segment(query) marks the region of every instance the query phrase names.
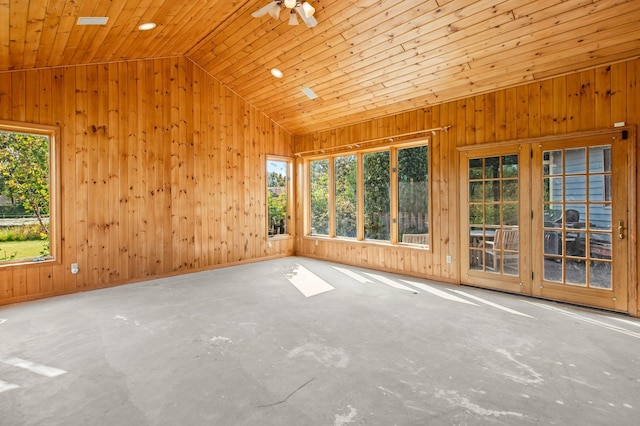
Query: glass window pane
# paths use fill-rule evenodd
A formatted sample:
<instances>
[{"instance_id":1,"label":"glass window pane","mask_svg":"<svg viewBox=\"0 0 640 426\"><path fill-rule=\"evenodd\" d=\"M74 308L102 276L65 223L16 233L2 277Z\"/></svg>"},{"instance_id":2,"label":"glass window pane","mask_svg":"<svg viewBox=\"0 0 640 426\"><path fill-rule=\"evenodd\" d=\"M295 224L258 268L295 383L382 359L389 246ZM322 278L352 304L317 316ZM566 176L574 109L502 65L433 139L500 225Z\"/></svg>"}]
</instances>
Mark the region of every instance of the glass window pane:
<instances>
[{"instance_id":1,"label":"glass window pane","mask_svg":"<svg viewBox=\"0 0 640 426\"><path fill-rule=\"evenodd\" d=\"M472 159L470 160L469 161L469 179L482 179L483 175L483 166L482 159Z\"/></svg>"},{"instance_id":2,"label":"glass window pane","mask_svg":"<svg viewBox=\"0 0 640 426\"><path fill-rule=\"evenodd\" d=\"M503 191L502 200L505 201L518 201L518 180L514 180L510 179L511 180L504 180L502 184L502 193Z\"/></svg>"},{"instance_id":3,"label":"glass window pane","mask_svg":"<svg viewBox=\"0 0 640 426\"><path fill-rule=\"evenodd\" d=\"M482 205L480 204L470 204L469 209L469 220L470 224L483 224L484 220L483 219L483 212Z\"/></svg>"},{"instance_id":4,"label":"glass window pane","mask_svg":"<svg viewBox=\"0 0 640 426\"><path fill-rule=\"evenodd\" d=\"M311 235L328 235L329 229L329 159L310 161L310 186L311 192L310 196L311 210L310 214L311 224Z\"/></svg>"},{"instance_id":5,"label":"glass window pane","mask_svg":"<svg viewBox=\"0 0 640 426\"><path fill-rule=\"evenodd\" d=\"M510 155L508 156L503 156L502 159L503 162L502 167L502 178L509 178L518 177L518 155Z\"/></svg>"},{"instance_id":6,"label":"glass window pane","mask_svg":"<svg viewBox=\"0 0 640 426\"><path fill-rule=\"evenodd\" d=\"M582 286L586 286L586 265L584 261L578 261L567 259L565 264L566 266L565 274L566 278L566 283L576 285Z\"/></svg>"},{"instance_id":7,"label":"glass window pane","mask_svg":"<svg viewBox=\"0 0 640 426\"><path fill-rule=\"evenodd\" d=\"M564 221L564 226L568 228L585 228L586 214L586 204L568 204L565 206Z\"/></svg>"},{"instance_id":8,"label":"glass window pane","mask_svg":"<svg viewBox=\"0 0 640 426\"><path fill-rule=\"evenodd\" d=\"M611 230L612 221L611 208L609 205L595 204L589 204L589 225L590 229L599 230Z\"/></svg>"},{"instance_id":9,"label":"glass window pane","mask_svg":"<svg viewBox=\"0 0 640 426\"><path fill-rule=\"evenodd\" d=\"M388 151L377 152L364 154L364 223L365 238L369 239L384 240L390 240L390 152Z\"/></svg>"},{"instance_id":10,"label":"glass window pane","mask_svg":"<svg viewBox=\"0 0 640 426\"><path fill-rule=\"evenodd\" d=\"M564 269L563 267L564 263L564 259L552 257L545 256L544 261L544 280L555 282L563 282L563 273Z\"/></svg>"},{"instance_id":11,"label":"glass window pane","mask_svg":"<svg viewBox=\"0 0 640 426\"><path fill-rule=\"evenodd\" d=\"M482 202L484 198L483 193L483 183L481 182L476 181L474 182L469 182L469 201L474 202Z\"/></svg>"},{"instance_id":12,"label":"glass window pane","mask_svg":"<svg viewBox=\"0 0 640 426\"><path fill-rule=\"evenodd\" d=\"M511 204L504 204L502 208L503 208L503 225L508 226L518 226L519 222L518 213L519 209L518 208L518 204L513 203Z\"/></svg>"},{"instance_id":13,"label":"glass window pane","mask_svg":"<svg viewBox=\"0 0 640 426\"><path fill-rule=\"evenodd\" d=\"M491 180L489 181L485 181L485 201L500 201L500 180Z\"/></svg>"},{"instance_id":14,"label":"glass window pane","mask_svg":"<svg viewBox=\"0 0 640 426\"><path fill-rule=\"evenodd\" d=\"M586 176L567 176L565 180L565 197L566 201L586 201Z\"/></svg>"},{"instance_id":15,"label":"glass window pane","mask_svg":"<svg viewBox=\"0 0 640 426\"><path fill-rule=\"evenodd\" d=\"M288 206L289 202L288 198L289 164L287 161L277 160L267 160L268 212L268 233L269 237L287 233L289 217L288 210Z\"/></svg>"},{"instance_id":16,"label":"glass window pane","mask_svg":"<svg viewBox=\"0 0 640 426\"><path fill-rule=\"evenodd\" d=\"M487 179L496 178L500 178L500 157L486 157L485 162L484 177Z\"/></svg>"},{"instance_id":17,"label":"glass window pane","mask_svg":"<svg viewBox=\"0 0 640 426\"><path fill-rule=\"evenodd\" d=\"M543 179L543 196L545 202L562 202L563 198L563 177L547 177Z\"/></svg>"},{"instance_id":18,"label":"glass window pane","mask_svg":"<svg viewBox=\"0 0 640 426\"><path fill-rule=\"evenodd\" d=\"M357 235L357 162L355 154L350 156L336 157L334 160L334 175L335 188L334 195L336 236L349 237L355 238Z\"/></svg>"},{"instance_id":19,"label":"glass window pane","mask_svg":"<svg viewBox=\"0 0 640 426\"><path fill-rule=\"evenodd\" d=\"M611 263L606 262L590 261L590 287L612 290L612 274Z\"/></svg>"},{"instance_id":20,"label":"glass window pane","mask_svg":"<svg viewBox=\"0 0 640 426\"><path fill-rule=\"evenodd\" d=\"M398 151L398 241L420 244L428 244L428 211L429 193L428 170L428 145L397 150ZM405 234L417 234L419 237L405 238Z\"/></svg>"},{"instance_id":21,"label":"glass window pane","mask_svg":"<svg viewBox=\"0 0 640 426\"><path fill-rule=\"evenodd\" d=\"M558 228L562 226L563 212L563 208L562 204L545 204L543 213L544 219L544 226L552 228Z\"/></svg>"},{"instance_id":22,"label":"glass window pane","mask_svg":"<svg viewBox=\"0 0 640 426\"><path fill-rule=\"evenodd\" d=\"M545 151L543 154L543 171L545 176L560 175L562 174L562 150L557 150L555 151Z\"/></svg>"},{"instance_id":23,"label":"glass window pane","mask_svg":"<svg viewBox=\"0 0 640 426\"><path fill-rule=\"evenodd\" d=\"M586 148L577 148L573 149L565 149L565 174L582 174L586 173Z\"/></svg>"},{"instance_id":24,"label":"glass window pane","mask_svg":"<svg viewBox=\"0 0 640 426\"><path fill-rule=\"evenodd\" d=\"M6 228L7 234L12 234L10 238L3 238L0 244L0 262L26 260L44 260L53 258L51 249L50 232L51 223L50 218L51 198L50 189L50 137L45 135L0 131L0 194L4 199L0 206L0 213L15 219L14 226Z\"/></svg>"},{"instance_id":25,"label":"glass window pane","mask_svg":"<svg viewBox=\"0 0 640 426\"><path fill-rule=\"evenodd\" d=\"M485 204L485 223L488 225L496 225L496 226L501 224L500 215L500 204Z\"/></svg>"}]
</instances>

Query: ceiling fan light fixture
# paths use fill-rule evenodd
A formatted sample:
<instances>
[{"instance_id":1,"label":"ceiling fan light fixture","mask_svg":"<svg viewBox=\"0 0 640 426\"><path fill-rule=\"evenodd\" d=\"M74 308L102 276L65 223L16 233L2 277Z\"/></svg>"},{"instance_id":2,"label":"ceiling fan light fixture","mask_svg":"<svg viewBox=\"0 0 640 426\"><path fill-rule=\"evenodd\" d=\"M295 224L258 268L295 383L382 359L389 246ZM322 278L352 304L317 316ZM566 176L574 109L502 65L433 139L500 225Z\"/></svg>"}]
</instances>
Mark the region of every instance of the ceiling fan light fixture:
<instances>
[{"instance_id":1,"label":"ceiling fan light fixture","mask_svg":"<svg viewBox=\"0 0 640 426\"><path fill-rule=\"evenodd\" d=\"M298 25L298 21L295 12L298 13L307 27L312 28L318 25L318 21L313 16L315 12L315 8L307 1L295 0L272 0L271 2L251 14L255 18L259 18L268 14L273 18L279 21L279 15L283 6L291 11L288 21L289 25Z\"/></svg>"},{"instance_id":2,"label":"ceiling fan light fixture","mask_svg":"<svg viewBox=\"0 0 640 426\"><path fill-rule=\"evenodd\" d=\"M289 19L288 24L291 26L295 26L299 24L296 14L295 10L292 9L289 15Z\"/></svg>"}]
</instances>

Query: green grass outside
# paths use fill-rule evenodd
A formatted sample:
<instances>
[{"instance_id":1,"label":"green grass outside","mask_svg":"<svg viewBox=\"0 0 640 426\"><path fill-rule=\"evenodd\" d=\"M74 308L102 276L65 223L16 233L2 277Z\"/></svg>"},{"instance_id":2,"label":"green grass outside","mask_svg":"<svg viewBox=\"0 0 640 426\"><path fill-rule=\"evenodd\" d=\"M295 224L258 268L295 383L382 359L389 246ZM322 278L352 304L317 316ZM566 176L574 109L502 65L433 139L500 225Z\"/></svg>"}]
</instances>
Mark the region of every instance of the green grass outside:
<instances>
[{"instance_id":1,"label":"green grass outside","mask_svg":"<svg viewBox=\"0 0 640 426\"><path fill-rule=\"evenodd\" d=\"M22 241L0 242L0 261L12 261L30 259L41 257L47 243L47 240L30 240L28 241Z\"/></svg>"}]
</instances>

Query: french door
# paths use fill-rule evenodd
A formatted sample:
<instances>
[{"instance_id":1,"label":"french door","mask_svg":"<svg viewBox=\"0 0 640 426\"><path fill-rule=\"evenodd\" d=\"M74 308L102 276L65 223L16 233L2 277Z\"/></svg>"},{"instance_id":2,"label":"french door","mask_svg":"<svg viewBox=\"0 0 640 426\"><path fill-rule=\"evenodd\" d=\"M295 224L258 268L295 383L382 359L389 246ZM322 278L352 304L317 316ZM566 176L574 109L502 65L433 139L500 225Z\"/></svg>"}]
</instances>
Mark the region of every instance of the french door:
<instances>
[{"instance_id":1,"label":"french door","mask_svg":"<svg viewBox=\"0 0 640 426\"><path fill-rule=\"evenodd\" d=\"M628 129L510 146L466 150L460 153L461 179L461 282L468 284L526 294L544 298L621 311L628 311L628 286L631 257L628 241L632 186L633 144Z\"/></svg>"}]
</instances>

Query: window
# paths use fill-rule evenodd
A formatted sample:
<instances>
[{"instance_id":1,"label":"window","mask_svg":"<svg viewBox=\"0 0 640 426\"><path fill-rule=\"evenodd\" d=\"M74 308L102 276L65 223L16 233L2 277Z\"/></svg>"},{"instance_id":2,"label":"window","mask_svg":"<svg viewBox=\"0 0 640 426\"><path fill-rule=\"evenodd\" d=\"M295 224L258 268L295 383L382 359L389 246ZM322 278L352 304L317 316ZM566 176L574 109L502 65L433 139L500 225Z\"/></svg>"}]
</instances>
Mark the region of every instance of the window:
<instances>
[{"instance_id":1,"label":"window","mask_svg":"<svg viewBox=\"0 0 640 426\"><path fill-rule=\"evenodd\" d=\"M357 235L357 160L355 155L347 155L334 158L334 212L335 218L336 236L355 238Z\"/></svg>"},{"instance_id":2,"label":"window","mask_svg":"<svg viewBox=\"0 0 640 426\"><path fill-rule=\"evenodd\" d=\"M324 160L312 161L310 164L310 211L311 235L329 235L329 159L322 159Z\"/></svg>"},{"instance_id":3,"label":"window","mask_svg":"<svg viewBox=\"0 0 640 426\"><path fill-rule=\"evenodd\" d=\"M390 169L390 150L370 153L364 154L364 234L366 239L383 240L390 241Z\"/></svg>"},{"instance_id":4,"label":"window","mask_svg":"<svg viewBox=\"0 0 640 426\"><path fill-rule=\"evenodd\" d=\"M423 247L429 245L429 161L428 144L388 146L374 151L351 152L324 158L314 158L308 162L309 184L310 189L308 234L384 242L411 244Z\"/></svg>"},{"instance_id":5,"label":"window","mask_svg":"<svg viewBox=\"0 0 640 426\"><path fill-rule=\"evenodd\" d=\"M56 230L53 218L54 182L54 150L55 134L52 128L35 128L14 124L0 123L0 264L10 264L28 261L42 261L53 260L56 252L57 242L53 237Z\"/></svg>"},{"instance_id":6,"label":"window","mask_svg":"<svg viewBox=\"0 0 640 426\"><path fill-rule=\"evenodd\" d=\"M287 159L280 159L273 157L269 157L267 161L267 194L268 216L268 234L270 238L279 235L290 234L289 230L291 225L290 201L291 171L291 161Z\"/></svg>"},{"instance_id":7,"label":"window","mask_svg":"<svg viewBox=\"0 0 640 426\"><path fill-rule=\"evenodd\" d=\"M403 242L428 244L428 201L429 197L428 160L428 146L423 146L398 149L398 239Z\"/></svg>"}]
</instances>

